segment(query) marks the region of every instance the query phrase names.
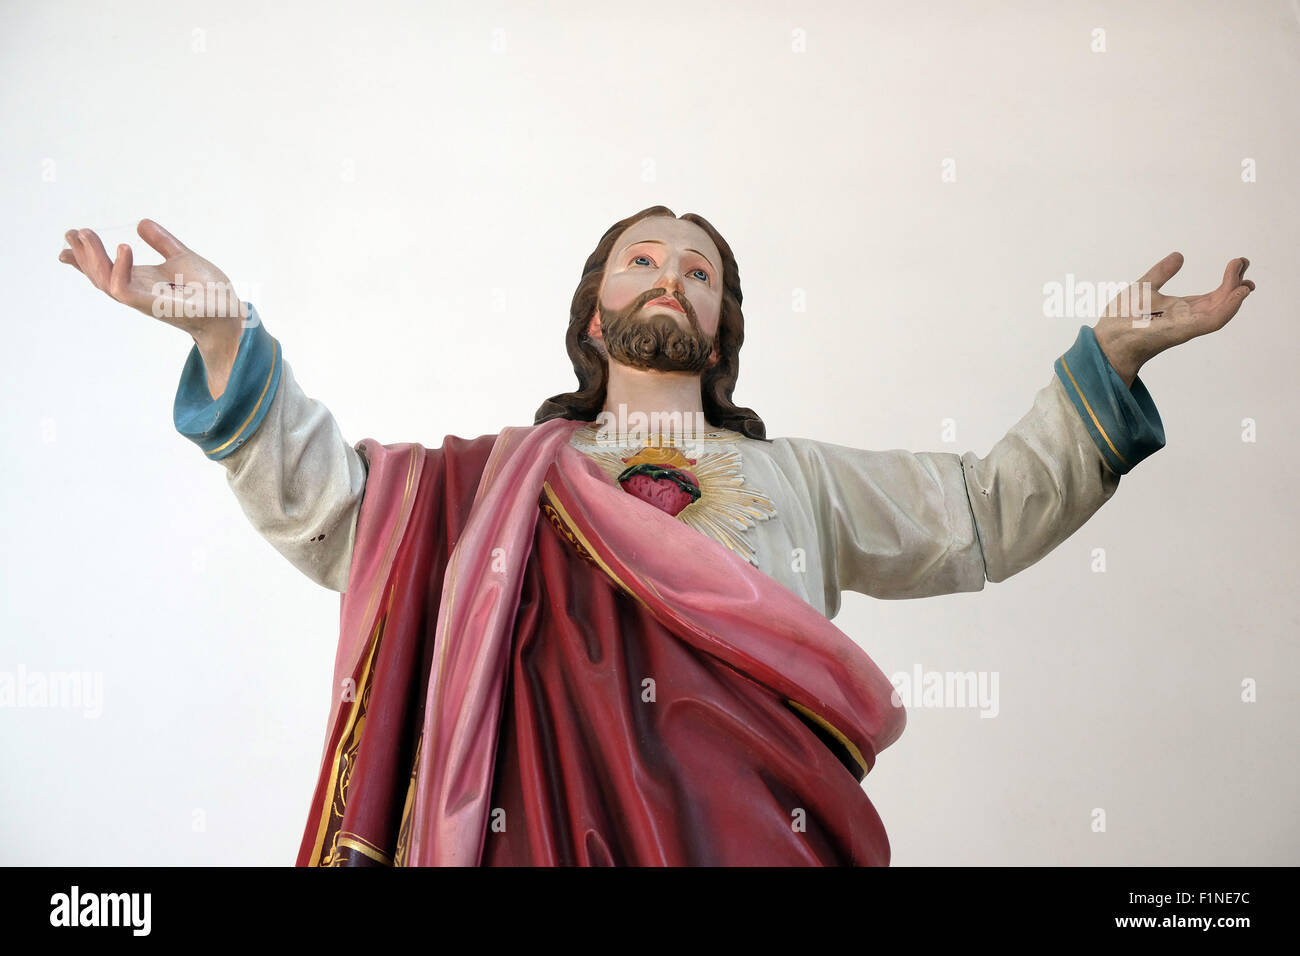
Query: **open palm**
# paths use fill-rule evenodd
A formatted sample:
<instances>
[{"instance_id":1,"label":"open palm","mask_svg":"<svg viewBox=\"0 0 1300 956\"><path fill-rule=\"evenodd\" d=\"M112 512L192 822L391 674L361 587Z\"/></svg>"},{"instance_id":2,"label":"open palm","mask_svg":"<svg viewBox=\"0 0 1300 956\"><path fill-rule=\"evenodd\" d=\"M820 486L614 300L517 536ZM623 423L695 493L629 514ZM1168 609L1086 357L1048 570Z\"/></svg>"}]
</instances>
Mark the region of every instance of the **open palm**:
<instances>
[{"instance_id":1,"label":"open palm","mask_svg":"<svg viewBox=\"0 0 1300 956\"><path fill-rule=\"evenodd\" d=\"M159 224L144 218L137 226L138 234L165 259L157 265L134 265L131 247L125 244L119 245L117 260L111 260L98 236L91 229L71 230L64 235L71 248L61 251L58 259L77 268L99 289L116 300L198 337L213 328L213 320L247 318L228 278L220 269L188 248Z\"/></svg>"},{"instance_id":2,"label":"open palm","mask_svg":"<svg viewBox=\"0 0 1300 956\"><path fill-rule=\"evenodd\" d=\"M1175 251L1157 263L1136 284L1126 287L1110 304L1094 328L1099 342L1115 343L1116 350L1122 353L1122 361L1136 368L1160 352L1194 338L1222 329L1237 312L1246 298L1255 289L1255 282L1243 278L1250 261L1242 256L1228 263L1220 286L1211 292L1189 296L1170 296L1160 292L1161 287L1179 271L1185 259Z\"/></svg>"}]
</instances>

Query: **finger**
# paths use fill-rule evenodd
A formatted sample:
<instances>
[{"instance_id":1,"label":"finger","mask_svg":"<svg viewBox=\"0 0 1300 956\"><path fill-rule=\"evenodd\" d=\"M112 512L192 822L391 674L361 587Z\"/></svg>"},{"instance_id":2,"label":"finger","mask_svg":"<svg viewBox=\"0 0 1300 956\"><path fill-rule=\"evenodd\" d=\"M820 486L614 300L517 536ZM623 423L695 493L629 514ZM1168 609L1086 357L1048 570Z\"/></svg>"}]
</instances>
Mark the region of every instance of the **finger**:
<instances>
[{"instance_id":1,"label":"finger","mask_svg":"<svg viewBox=\"0 0 1300 956\"><path fill-rule=\"evenodd\" d=\"M1243 283L1229 293L1220 292L1216 297L1217 301L1206 310L1211 324L1211 330L1221 328L1235 316L1248 296L1253 292L1253 283Z\"/></svg>"},{"instance_id":2,"label":"finger","mask_svg":"<svg viewBox=\"0 0 1300 956\"><path fill-rule=\"evenodd\" d=\"M1242 283L1245 271L1249 264L1249 260L1241 257L1230 261L1227 265L1219 291L1232 293Z\"/></svg>"},{"instance_id":3,"label":"finger","mask_svg":"<svg viewBox=\"0 0 1300 956\"><path fill-rule=\"evenodd\" d=\"M72 265L78 272L82 272L71 249L65 249L60 252L59 257L59 261Z\"/></svg>"},{"instance_id":4,"label":"finger","mask_svg":"<svg viewBox=\"0 0 1300 956\"><path fill-rule=\"evenodd\" d=\"M159 224L149 219L142 219L137 228L138 234L154 249L168 259L188 251L187 247Z\"/></svg>"},{"instance_id":5,"label":"finger","mask_svg":"<svg viewBox=\"0 0 1300 956\"><path fill-rule=\"evenodd\" d=\"M112 264L98 236L91 229L81 229L78 234L83 244L84 257L78 257L84 270L100 290L107 292L109 279L111 275Z\"/></svg>"},{"instance_id":6,"label":"finger","mask_svg":"<svg viewBox=\"0 0 1300 956\"><path fill-rule=\"evenodd\" d=\"M1251 294L1251 290L1242 284L1231 296L1226 306L1226 317L1222 320L1224 325L1233 318L1240 308L1246 298Z\"/></svg>"},{"instance_id":7,"label":"finger","mask_svg":"<svg viewBox=\"0 0 1300 956\"><path fill-rule=\"evenodd\" d=\"M112 268L109 285L110 295L119 301L127 302L129 297L129 286L131 277L133 256L129 245L123 244L118 246L118 257Z\"/></svg>"},{"instance_id":8,"label":"finger","mask_svg":"<svg viewBox=\"0 0 1300 956\"><path fill-rule=\"evenodd\" d=\"M65 239L69 244L71 252L80 271L94 284L94 279L86 270L87 253L85 247L77 230L69 230L65 235Z\"/></svg>"},{"instance_id":9,"label":"finger","mask_svg":"<svg viewBox=\"0 0 1300 956\"><path fill-rule=\"evenodd\" d=\"M1163 284L1179 271L1185 260L1180 252L1173 252L1158 262L1139 279L1138 283L1150 283L1152 291L1159 291Z\"/></svg>"}]
</instances>

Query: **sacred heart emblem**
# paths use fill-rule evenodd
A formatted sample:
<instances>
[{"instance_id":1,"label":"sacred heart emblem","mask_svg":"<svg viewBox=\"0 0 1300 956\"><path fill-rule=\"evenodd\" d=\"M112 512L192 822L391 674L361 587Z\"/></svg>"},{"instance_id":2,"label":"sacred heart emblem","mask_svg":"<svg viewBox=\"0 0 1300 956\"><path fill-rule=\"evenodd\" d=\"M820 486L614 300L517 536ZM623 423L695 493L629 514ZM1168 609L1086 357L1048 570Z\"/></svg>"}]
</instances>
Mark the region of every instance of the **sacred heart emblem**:
<instances>
[{"instance_id":1,"label":"sacred heart emblem","mask_svg":"<svg viewBox=\"0 0 1300 956\"><path fill-rule=\"evenodd\" d=\"M647 444L629 455L625 445L599 439L595 424L588 424L577 431L571 441L577 448L597 462L606 475L628 493L648 503L744 557L752 565L758 567L754 545L746 534L759 522L776 517L776 506L767 496L745 485L737 434L723 430L707 434L688 444L699 449L697 457L689 457L672 441L668 446Z\"/></svg>"},{"instance_id":2,"label":"sacred heart emblem","mask_svg":"<svg viewBox=\"0 0 1300 956\"><path fill-rule=\"evenodd\" d=\"M698 480L691 472L681 468L644 461L627 467L616 478L625 491L675 517L687 506L699 498L701 494ZM691 465L695 460L688 460Z\"/></svg>"}]
</instances>

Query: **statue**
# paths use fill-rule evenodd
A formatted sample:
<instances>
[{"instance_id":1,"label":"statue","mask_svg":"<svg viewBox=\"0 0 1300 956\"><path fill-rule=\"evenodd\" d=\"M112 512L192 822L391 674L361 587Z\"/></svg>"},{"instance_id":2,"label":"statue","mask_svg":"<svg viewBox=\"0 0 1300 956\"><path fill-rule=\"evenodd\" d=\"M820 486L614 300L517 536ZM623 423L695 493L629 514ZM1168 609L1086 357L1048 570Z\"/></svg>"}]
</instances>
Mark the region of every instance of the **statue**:
<instances>
[{"instance_id":1,"label":"statue","mask_svg":"<svg viewBox=\"0 0 1300 956\"><path fill-rule=\"evenodd\" d=\"M1160 417L1137 371L1157 353L1226 325L1252 290L1244 257L1230 261L1218 289L1185 298L1159 292L1183 262L1174 252L1118 294L1093 327L1082 326L1025 415L987 455L864 450L798 438L769 438L756 411L732 403L744 333L740 277L730 245L706 219L655 205L610 226L587 261L572 303L565 341L579 386L542 402L532 424L470 439L449 435L439 447L344 440L329 410L300 390L278 342L221 271L147 218L137 231L165 261L137 267L126 244L112 261L92 230L71 231L61 257L113 298L189 333L195 341L174 399L175 427L227 470L229 484L258 533L312 580L341 594L341 623L326 743L298 865L572 865L889 864L889 841L862 783L906 723L892 685L859 646L832 624L844 589L890 599L980 590L1031 565L1071 535L1115 493L1120 477L1165 444Z\"/></svg>"}]
</instances>

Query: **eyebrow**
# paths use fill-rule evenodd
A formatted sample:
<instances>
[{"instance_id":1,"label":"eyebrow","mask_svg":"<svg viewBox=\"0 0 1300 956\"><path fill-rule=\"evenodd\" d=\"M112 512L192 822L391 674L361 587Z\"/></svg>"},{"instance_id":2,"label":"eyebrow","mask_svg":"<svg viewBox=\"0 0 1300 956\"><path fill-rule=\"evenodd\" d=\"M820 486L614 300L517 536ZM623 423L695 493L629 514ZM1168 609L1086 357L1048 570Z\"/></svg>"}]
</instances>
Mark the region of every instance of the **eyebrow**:
<instances>
[{"instance_id":1,"label":"eyebrow","mask_svg":"<svg viewBox=\"0 0 1300 956\"><path fill-rule=\"evenodd\" d=\"M651 243L661 245L668 245L661 240L638 240L631 243L625 248L624 253L633 246L640 244ZM717 268L705 254L697 250L688 248L684 251L695 253L705 260L716 272Z\"/></svg>"}]
</instances>

